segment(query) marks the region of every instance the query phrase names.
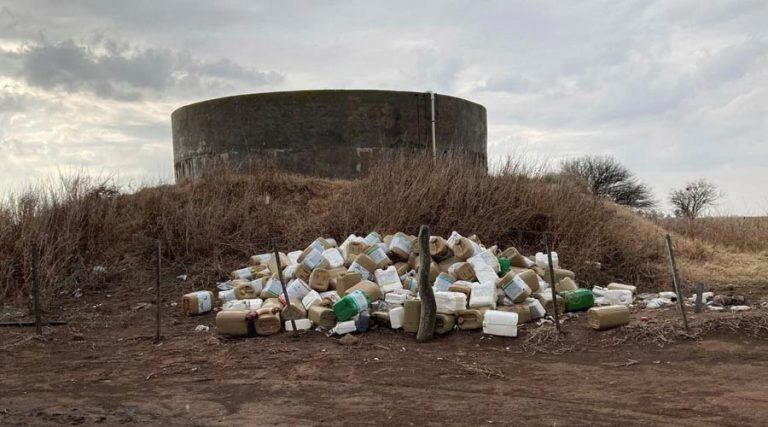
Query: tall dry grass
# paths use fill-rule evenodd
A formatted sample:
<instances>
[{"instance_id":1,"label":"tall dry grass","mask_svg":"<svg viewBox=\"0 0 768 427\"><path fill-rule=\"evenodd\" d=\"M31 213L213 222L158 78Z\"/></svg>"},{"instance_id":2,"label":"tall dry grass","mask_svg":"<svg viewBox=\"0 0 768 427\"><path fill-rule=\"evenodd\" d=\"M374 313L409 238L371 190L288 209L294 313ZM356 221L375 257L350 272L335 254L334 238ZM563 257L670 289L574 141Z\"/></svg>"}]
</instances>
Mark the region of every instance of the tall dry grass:
<instances>
[{"instance_id":1,"label":"tall dry grass","mask_svg":"<svg viewBox=\"0 0 768 427\"><path fill-rule=\"evenodd\" d=\"M745 252L756 252L768 250L768 216L756 217L745 217L726 216L722 217L706 217L694 219L678 218L665 218L657 219L657 223L667 229L695 241L702 241L719 246L726 250Z\"/></svg>"},{"instance_id":2,"label":"tall dry grass","mask_svg":"<svg viewBox=\"0 0 768 427\"><path fill-rule=\"evenodd\" d=\"M640 284L659 283L660 275L659 229L626 210L582 193L568 182L546 178L511 161L490 175L483 168L458 158L442 158L435 165L430 157L398 157L377 163L365 178L355 181L328 180L291 175L264 166L239 174L218 167L198 180L142 189L132 194L121 194L110 183L78 177L67 179L58 191L37 187L5 202L0 208L0 295L4 300L24 297L30 290L30 255L34 247L40 251L40 275L46 300L63 291L137 281L141 273L151 269L156 239L162 243L164 263L175 270L192 272L196 287L210 287L216 278L247 261L249 255L270 250L272 240L277 240L282 250L302 249L318 236L330 236L342 240L350 233L402 231L415 234L420 224L429 224L433 233L447 236L453 229L465 234L476 234L487 244L514 245L529 254L543 249L540 232L551 232L562 264L576 271L586 285L616 278ZM105 283L91 273L94 266L106 266L109 276Z\"/></svg>"}]
</instances>

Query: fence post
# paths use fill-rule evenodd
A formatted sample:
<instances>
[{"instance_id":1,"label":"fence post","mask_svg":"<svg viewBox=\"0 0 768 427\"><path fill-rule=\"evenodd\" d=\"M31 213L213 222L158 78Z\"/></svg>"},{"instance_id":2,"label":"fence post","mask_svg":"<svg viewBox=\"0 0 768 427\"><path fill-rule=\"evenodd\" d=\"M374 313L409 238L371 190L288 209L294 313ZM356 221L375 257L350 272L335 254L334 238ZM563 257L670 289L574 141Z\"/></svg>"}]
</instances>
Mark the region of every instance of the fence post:
<instances>
[{"instance_id":1,"label":"fence post","mask_svg":"<svg viewBox=\"0 0 768 427\"><path fill-rule=\"evenodd\" d=\"M33 287L33 298L35 319L36 335L42 335L42 323L40 310L39 291L38 265L38 251L37 247L33 247L32 254L32 265Z\"/></svg>"},{"instance_id":2,"label":"fence post","mask_svg":"<svg viewBox=\"0 0 768 427\"><path fill-rule=\"evenodd\" d=\"M548 259L548 265L550 281L553 309L555 324L558 334L560 333L560 329L559 316L557 306L557 294L555 288L555 280L553 263L551 253L547 236L546 232L543 233L543 238Z\"/></svg>"},{"instance_id":3,"label":"fence post","mask_svg":"<svg viewBox=\"0 0 768 427\"><path fill-rule=\"evenodd\" d=\"M161 259L161 243L158 238L157 243L155 277L155 286L156 316L155 320L156 326L155 342L159 342L161 339L161 295L160 291Z\"/></svg>"}]
</instances>

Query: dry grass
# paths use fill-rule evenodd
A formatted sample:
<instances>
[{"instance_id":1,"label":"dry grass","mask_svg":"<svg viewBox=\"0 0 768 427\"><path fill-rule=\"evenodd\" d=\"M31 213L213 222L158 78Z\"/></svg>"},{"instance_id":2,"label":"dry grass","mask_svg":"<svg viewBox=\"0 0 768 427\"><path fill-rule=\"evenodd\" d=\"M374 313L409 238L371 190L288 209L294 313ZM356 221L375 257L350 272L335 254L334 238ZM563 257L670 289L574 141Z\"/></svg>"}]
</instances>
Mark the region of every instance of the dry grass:
<instances>
[{"instance_id":1,"label":"dry grass","mask_svg":"<svg viewBox=\"0 0 768 427\"><path fill-rule=\"evenodd\" d=\"M671 231L694 241L700 241L716 245L733 251L746 252L753 252L768 251L768 216L756 217L707 217L690 220L685 218L664 218L657 221L661 226Z\"/></svg>"},{"instance_id":2,"label":"dry grass","mask_svg":"<svg viewBox=\"0 0 768 427\"><path fill-rule=\"evenodd\" d=\"M764 312L742 314L726 315L690 322L690 332L684 331L681 320L669 320L650 322L637 322L624 327L605 332L600 336L603 347L614 347L629 342L646 345L653 345L662 348L677 341L690 339L699 340L717 332L747 336L757 339L768 339L768 315Z\"/></svg>"},{"instance_id":3,"label":"dry grass","mask_svg":"<svg viewBox=\"0 0 768 427\"><path fill-rule=\"evenodd\" d=\"M302 249L319 235L343 239L350 233L365 233L374 229L386 234L401 230L415 235L420 224L428 224L432 233L447 236L453 229L465 234L477 234L485 244L514 245L527 254L542 250L541 232L551 232L562 264L576 272L585 288L611 280L621 280L647 287L667 287L668 278L661 239L665 230L623 208L582 193L569 182L543 177L519 164L507 163L491 174L461 159L443 158L436 167L430 158L400 158L380 162L366 178L356 181L325 180L292 175L262 166L242 175L222 169L213 170L200 180L141 189L133 194L122 194L107 182L98 182L78 177L65 180L59 189L35 188L0 205L0 298L13 300L28 295L30 288L30 255L34 246L40 250L40 272L46 301L60 292L126 281L151 268L156 239L162 242L164 263L178 272L192 272L190 287L208 288L223 274L247 262L248 256L270 250L272 239L277 239L282 250ZM95 265L105 265L109 272L103 283L90 272Z\"/></svg>"}]
</instances>

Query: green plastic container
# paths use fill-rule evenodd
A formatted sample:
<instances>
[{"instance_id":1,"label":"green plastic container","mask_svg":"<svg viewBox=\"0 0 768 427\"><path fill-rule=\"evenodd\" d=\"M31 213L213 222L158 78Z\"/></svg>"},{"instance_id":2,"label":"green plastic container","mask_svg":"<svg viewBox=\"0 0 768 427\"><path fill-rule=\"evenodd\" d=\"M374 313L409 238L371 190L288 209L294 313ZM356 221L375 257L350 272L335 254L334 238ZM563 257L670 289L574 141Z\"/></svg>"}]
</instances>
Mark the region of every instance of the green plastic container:
<instances>
[{"instance_id":1,"label":"green plastic container","mask_svg":"<svg viewBox=\"0 0 768 427\"><path fill-rule=\"evenodd\" d=\"M572 312L586 310L594 306L594 296L591 290L585 289L576 289L574 290L560 292L559 295L564 299L565 305L565 312Z\"/></svg>"},{"instance_id":2,"label":"green plastic container","mask_svg":"<svg viewBox=\"0 0 768 427\"><path fill-rule=\"evenodd\" d=\"M370 303L369 298L362 290L357 290L345 296L338 301L332 307L338 321L346 321L363 311L368 309Z\"/></svg>"},{"instance_id":3,"label":"green plastic container","mask_svg":"<svg viewBox=\"0 0 768 427\"><path fill-rule=\"evenodd\" d=\"M502 276L511 270L510 260L508 258L504 257L499 257L498 259L497 257L500 267L500 276Z\"/></svg>"}]
</instances>

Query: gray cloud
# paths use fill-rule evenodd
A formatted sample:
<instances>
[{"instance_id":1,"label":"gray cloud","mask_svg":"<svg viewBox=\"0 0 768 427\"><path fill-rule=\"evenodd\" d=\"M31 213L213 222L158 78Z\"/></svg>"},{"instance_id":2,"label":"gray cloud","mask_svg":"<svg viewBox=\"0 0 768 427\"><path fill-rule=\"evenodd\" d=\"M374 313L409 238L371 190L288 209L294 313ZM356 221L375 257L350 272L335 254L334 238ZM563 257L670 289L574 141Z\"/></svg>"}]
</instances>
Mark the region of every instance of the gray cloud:
<instances>
[{"instance_id":1,"label":"gray cloud","mask_svg":"<svg viewBox=\"0 0 768 427\"><path fill-rule=\"evenodd\" d=\"M180 53L167 49L133 47L126 43L97 36L91 39L96 43L91 46L77 43L71 39L55 43L45 42L29 45L15 54L22 64L19 74L32 86L48 89L60 89L71 93L85 91L91 92L100 97L127 101L138 100L148 93L162 93L172 91L177 88L219 88L231 82L245 82L256 87L281 81L285 77L277 72L256 70L241 66L228 59L213 61L200 60L184 52Z\"/></svg>"},{"instance_id":2,"label":"gray cloud","mask_svg":"<svg viewBox=\"0 0 768 427\"><path fill-rule=\"evenodd\" d=\"M762 181L768 180L768 37L768 2L757 0L709 2L690 0L611 2L594 1L539 3L519 1L389 2L279 2L244 0L209 2L138 0L131 2L0 0L0 79L18 81L11 91L0 88L0 139L14 140L14 150L0 151L0 162L18 167L6 180L65 161L99 165L136 174L170 165L169 113L184 103L242 92L318 88L372 88L406 90L431 90L463 97L487 106L491 158L524 151L536 158L554 160L586 154L613 154L653 185L661 201L670 188L702 176L722 185L735 212L750 210L746 201L768 200ZM39 157L34 147L44 147L47 154Z\"/></svg>"}]
</instances>

